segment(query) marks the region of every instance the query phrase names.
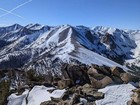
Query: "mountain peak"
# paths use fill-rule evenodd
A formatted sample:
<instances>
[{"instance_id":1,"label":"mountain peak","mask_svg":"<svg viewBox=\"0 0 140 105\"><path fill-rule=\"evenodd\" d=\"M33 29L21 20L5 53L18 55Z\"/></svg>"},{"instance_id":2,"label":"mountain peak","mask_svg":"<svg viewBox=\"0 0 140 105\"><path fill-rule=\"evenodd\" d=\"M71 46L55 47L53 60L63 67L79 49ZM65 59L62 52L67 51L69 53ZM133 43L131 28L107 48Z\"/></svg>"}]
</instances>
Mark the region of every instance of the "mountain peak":
<instances>
[{"instance_id":1,"label":"mountain peak","mask_svg":"<svg viewBox=\"0 0 140 105\"><path fill-rule=\"evenodd\" d=\"M7 27L14 27L14 30L24 27L18 24L14 24L10 26Z\"/></svg>"},{"instance_id":2,"label":"mountain peak","mask_svg":"<svg viewBox=\"0 0 140 105\"><path fill-rule=\"evenodd\" d=\"M42 26L44 25L41 25L37 23L35 24L29 24L25 26L27 29L34 30L39 30L44 27Z\"/></svg>"}]
</instances>

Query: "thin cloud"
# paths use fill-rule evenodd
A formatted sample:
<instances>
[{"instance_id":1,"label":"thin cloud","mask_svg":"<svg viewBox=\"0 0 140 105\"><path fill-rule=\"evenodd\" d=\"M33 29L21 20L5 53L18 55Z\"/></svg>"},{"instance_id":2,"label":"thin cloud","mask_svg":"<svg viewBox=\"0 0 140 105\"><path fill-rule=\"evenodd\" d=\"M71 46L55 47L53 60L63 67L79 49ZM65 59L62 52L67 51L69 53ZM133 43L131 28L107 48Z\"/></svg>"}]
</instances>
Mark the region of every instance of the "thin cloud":
<instances>
[{"instance_id":1,"label":"thin cloud","mask_svg":"<svg viewBox=\"0 0 140 105\"><path fill-rule=\"evenodd\" d=\"M29 0L21 4L10 10L9 11L5 9L1 8L0 9L1 10L6 12L8 12L2 15L0 15L0 17L7 16L5 15L11 14L23 19L25 19L25 18L17 14L13 13L13 11L23 6L32 1L34 0Z\"/></svg>"},{"instance_id":2,"label":"thin cloud","mask_svg":"<svg viewBox=\"0 0 140 105\"><path fill-rule=\"evenodd\" d=\"M6 10L2 8L0 8L0 10L7 12L8 13L6 13L2 15L0 15L0 17L2 17L6 15L11 14L23 19L26 19L20 15L13 13L10 11Z\"/></svg>"},{"instance_id":3,"label":"thin cloud","mask_svg":"<svg viewBox=\"0 0 140 105\"><path fill-rule=\"evenodd\" d=\"M32 1L34 0L30 0L28 1L27 1L21 4L10 10L11 12L23 6Z\"/></svg>"}]
</instances>

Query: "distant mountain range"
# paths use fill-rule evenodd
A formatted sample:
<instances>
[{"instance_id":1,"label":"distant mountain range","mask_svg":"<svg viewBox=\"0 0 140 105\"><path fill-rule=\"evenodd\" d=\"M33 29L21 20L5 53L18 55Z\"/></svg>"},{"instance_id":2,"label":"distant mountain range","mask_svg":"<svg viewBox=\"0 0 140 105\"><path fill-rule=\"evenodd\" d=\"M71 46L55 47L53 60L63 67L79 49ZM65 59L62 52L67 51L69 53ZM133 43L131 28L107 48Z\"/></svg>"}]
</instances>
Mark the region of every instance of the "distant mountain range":
<instances>
[{"instance_id":1,"label":"distant mountain range","mask_svg":"<svg viewBox=\"0 0 140 105\"><path fill-rule=\"evenodd\" d=\"M7 69L14 69L18 68L25 69L34 69L38 73L44 74L51 71L54 73L61 74L60 68L62 63L82 63L90 65L90 64L94 64L111 66L118 66L127 69L127 68L136 72L140 70L140 30L125 30L114 28L105 27L99 26L91 28L83 26L73 26L69 25L55 26L43 26L39 24L30 24L26 26L22 26L18 24L14 24L14 25L6 27L1 27L0 30L0 70Z\"/></svg>"}]
</instances>

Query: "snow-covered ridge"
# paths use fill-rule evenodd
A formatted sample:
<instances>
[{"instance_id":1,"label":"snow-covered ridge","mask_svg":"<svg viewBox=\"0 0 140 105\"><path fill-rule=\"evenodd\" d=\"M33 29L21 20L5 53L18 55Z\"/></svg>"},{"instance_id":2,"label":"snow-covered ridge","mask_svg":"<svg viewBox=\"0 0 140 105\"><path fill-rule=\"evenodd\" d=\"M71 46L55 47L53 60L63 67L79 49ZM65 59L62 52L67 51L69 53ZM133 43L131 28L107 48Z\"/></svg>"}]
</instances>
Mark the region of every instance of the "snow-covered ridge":
<instances>
[{"instance_id":1,"label":"snow-covered ridge","mask_svg":"<svg viewBox=\"0 0 140 105\"><path fill-rule=\"evenodd\" d=\"M100 26L92 28L87 27L83 26L73 26L69 25L55 26L54 27L50 26L46 26L38 24L30 24L26 26L23 26L16 24L8 27L1 27L0 30L0 69L7 68L14 68L24 67L25 66L26 68L30 67L40 72L46 73L49 67L53 67L55 63L55 65L60 65L55 62L66 62L68 63L74 60L81 62L81 63L90 64L94 63L100 65L114 66L118 66L122 67L121 65L125 64L130 65L132 64L140 67L140 49L139 45L140 35L140 30L124 30L115 28L101 27ZM15 66L13 61L16 61L18 58L18 62ZM17 64L23 61L27 63L22 63L17 66Z\"/></svg>"}]
</instances>

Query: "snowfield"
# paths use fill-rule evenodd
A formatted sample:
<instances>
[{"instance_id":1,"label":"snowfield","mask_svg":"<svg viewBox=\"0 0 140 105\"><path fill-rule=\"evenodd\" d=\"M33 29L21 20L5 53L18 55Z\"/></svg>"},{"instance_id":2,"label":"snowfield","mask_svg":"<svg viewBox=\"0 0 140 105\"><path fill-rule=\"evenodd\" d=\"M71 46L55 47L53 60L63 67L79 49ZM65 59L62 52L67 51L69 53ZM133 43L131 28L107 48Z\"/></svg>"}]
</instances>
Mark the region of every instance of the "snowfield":
<instances>
[{"instance_id":1,"label":"snowfield","mask_svg":"<svg viewBox=\"0 0 140 105\"><path fill-rule=\"evenodd\" d=\"M127 105L127 102L131 100L130 95L131 97L132 92L133 94L132 90L136 88L131 84L129 82L128 84L114 85L105 87L105 88L97 90L104 93L105 93L105 98L100 100L96 101L96 105Z\"/></svg>"},{"instance_id":2,"label":"snowfield","mask_svg":"<svg viewBox=\"0 0 140 105\"><path fill-rule=\"evenodd\" d=\"M23 94L18 96L16 94L12 94L8 97L7 101L8 99L8 104L6 105L26 105L26 101L25 98L26 98L29 91L30 90L25 90L27 91L23 92Z\"/></svg>"}]
</instances>

